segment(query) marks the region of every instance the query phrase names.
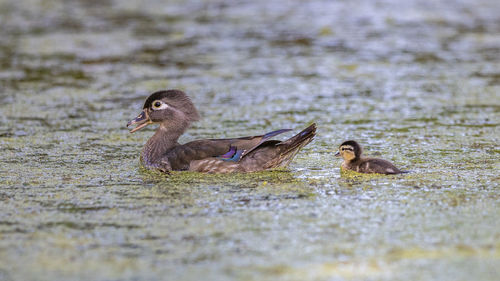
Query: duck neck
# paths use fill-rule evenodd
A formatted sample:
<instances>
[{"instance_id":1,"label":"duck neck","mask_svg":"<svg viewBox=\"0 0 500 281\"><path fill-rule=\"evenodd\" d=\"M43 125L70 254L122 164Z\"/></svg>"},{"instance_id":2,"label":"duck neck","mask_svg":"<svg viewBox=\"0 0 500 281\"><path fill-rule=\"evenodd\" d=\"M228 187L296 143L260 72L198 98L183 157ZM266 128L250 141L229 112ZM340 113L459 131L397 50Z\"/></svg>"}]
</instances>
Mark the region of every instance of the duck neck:
<instances>
[{"instance_id":1,"label":"duck neck","mask_svg":"<svg viewBox=\"0 0 500 281\"><path fill-rule=\"evenodd\" d=\"M358 162L363 158L359 155L358 156L354 156L356 157L352 159L348 162L354 163Z\"/></svg>"},{"instance_id":2,"label":"duck neck","mask_svg":"<svg viewBox=\"0 0 500 281\"><path fill-rule=\"evenodd\" d=\"M355 156L354 158L348 159L344 159L345 166L350 166L355 165L359 160L360 162L361 158L360 156Z\"/></svg>"},{"instance_id":3,"label":"duck neck","mask_svg":"<svg viewBox=\"0 0 500 281\"><path fill-rule=\"evenodd\" d=\"M174 125L166 124L162 123L156 131L154 135L149 139L145 145L141 154L141 160L145 166L154 166L160 163L162 157L170 150L175 147L179 145L178 141L179 137L183 134L188 124L182 124L184 126L179 126L180 124Z\"/></svg>"}]
</instances>

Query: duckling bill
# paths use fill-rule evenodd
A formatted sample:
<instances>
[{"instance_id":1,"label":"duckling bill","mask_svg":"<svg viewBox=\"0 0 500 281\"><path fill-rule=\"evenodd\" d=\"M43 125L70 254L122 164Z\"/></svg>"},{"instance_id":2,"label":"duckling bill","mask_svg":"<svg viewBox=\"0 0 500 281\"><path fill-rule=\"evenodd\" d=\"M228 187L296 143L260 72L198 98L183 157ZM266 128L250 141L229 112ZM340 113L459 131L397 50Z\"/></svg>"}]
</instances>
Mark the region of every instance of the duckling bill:
<instances>
[{"instance_id":1,"label":"duckling bill","mask_svg":"<svg viewBox=\"0 0 500 281\"><path fill-rule=\"evenodd\" d=\"M285 141L272 140L270 139L282 133L290 131L289 129L283 129L256 136L224 139L203 139L182 144L178 143L178 139L192 123L199 120L199 114L190 99L182 90L167 90L153 93L145 101L142 112L127 124L127 128L133 125L137 126L129 131L133 133L151 124L160 124L154 134L146 143L141 153L141 162L147 169L157 169L163 172L184 170L211 173L248 172L252 172L287 166L303 146L311 142L316 133L316 125L312 124L296 135Z\"/></svg>"},{"instance_id":2,"label":"duckling bill","mask_svg":"<svg viewBox=\"0 0 500 281\"><path fill-rule=\"evenodd\" d=\"M407 173L407 171L403 171L394 166L391 162L383 159L375 158L363 157L362 152L362 148L357 142L352 140L349 140L342 143L339 147L339 149L335 156L342 157L344 161L341 166L342 170L350 170L362 173L394 174Z\"/></svg>"}]
</instances>

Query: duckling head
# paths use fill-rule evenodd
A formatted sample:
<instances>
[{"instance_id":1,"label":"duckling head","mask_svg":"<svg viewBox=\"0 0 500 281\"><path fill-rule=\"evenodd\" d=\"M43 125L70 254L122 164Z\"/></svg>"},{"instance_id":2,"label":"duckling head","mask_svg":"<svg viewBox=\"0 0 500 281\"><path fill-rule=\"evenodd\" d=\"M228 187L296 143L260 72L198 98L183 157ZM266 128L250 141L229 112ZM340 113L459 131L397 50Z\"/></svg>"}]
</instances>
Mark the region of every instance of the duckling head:
<instances>
[{"instance_id":1,"label":"duckling head","mask_svg":"<svg viewBox=\"0 0 500 281\"><path fill-rule=\"evenodd\" d=\"M141 129L150 124L157 123L161 123L160 127L170 128L171 127L186 128L193 122L199 120L199 115L195 107L188 96L183 91L177 90L165 90L163 91L158 91L150 95L145 101L142 112L135 118L127 123L127 127L132 125L136 125L136 127L129 131L132 133Z\"/></svg>"},{"instance_id":2,"label":"duckling head","mask_svg":"<svg viewBox=\"0 0 500 281\"><path fill-rule=\"evenodd\" d=\"M362 148L356 141L352 140L350 140L343 142L339 147L339 148L338 152L334 155L337 157L341 157L345 160L347 161L351 161L360 157L361 157L362 152Z\"/></svg>"}]
</instances>

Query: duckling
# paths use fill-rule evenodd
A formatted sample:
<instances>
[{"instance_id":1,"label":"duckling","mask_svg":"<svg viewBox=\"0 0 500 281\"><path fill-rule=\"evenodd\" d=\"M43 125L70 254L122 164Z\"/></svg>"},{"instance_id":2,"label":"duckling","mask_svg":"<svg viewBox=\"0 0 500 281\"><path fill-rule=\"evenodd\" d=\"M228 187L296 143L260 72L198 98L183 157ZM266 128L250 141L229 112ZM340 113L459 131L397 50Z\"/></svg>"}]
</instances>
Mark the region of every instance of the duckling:
<instances>
[{"instance_id":1,"label":"duckling","mask_svg":"<svg viewBox=\"0 0 500 281\"><path fill-rule=\"evenodd\" d=\"M312 141L316 133L316 127L314 123L286 141L270 140L275 136L291 130L283 129L256 136L222 139L205 139L192 141L184 144L179 144L178 139L193 122L198 121L200 117L192 101L182 90L162 90L151 94L145 101L142 112L127 124L127 128L133 125L137 126L129 131L133 133L151 124L160 124L154 134L146 143L141 153L141 161L144 167L151 169L156 169L164 172L175 171L193 171L211 173L252 172L287 166L299 151L303 147Z\"/></svg>"},{"instance_id":2,"label":"duckling","mask_svg":"<svg viewBox=\"0 0 500 281\"><path fill-rule=\"evenodd\" d=\"M394 174L407 173L407 171L402 171L396 167L390 162L386 160L375 158L362 157L362 148L355 140L349 140L342 143L339 147L339 151L334 155L337 157L342 157L344 161L341 166L342 170L350 170L362 173Z\"/></svg>"}]
</instances>

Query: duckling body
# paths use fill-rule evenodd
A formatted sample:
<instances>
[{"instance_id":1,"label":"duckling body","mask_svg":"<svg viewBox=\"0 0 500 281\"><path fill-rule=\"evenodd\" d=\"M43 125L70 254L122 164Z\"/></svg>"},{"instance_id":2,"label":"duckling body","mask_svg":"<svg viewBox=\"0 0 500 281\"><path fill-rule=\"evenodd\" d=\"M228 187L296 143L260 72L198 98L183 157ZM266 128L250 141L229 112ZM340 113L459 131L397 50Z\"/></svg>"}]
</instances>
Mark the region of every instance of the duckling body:
<instances>
[{"instance_id":1,"label":"duckling body","mask_svg":"<svg viewBox=\"0 0 500 281\"><path fill-rule=\"evenodd\" d=\"M362 148L356 141L350 140L342 143L339 147L339 151L334 155L342 157L344 161L341 166L342 170L348 170L355 171L361 173L395 174L405 173L408 171L402 171L396 167L390 162L386 160L377 158L363 157L362 152Z\"/></svg>"},{"instance_id":2,"label":"duckling body","mask_svg":"<svg viewBox=\"0 0 500 281\"><path fill-rule=\"evenodd\" d=\"M142 113L126 125L137 125L131 131L132 133L152 123L159 123L160 125L153 136L146 143L141 154L141 162L146 168L164 171L180 171L185 170L212 173L245 172L259 171L288 165L299 150L311 141L315 135L316 127L314 123L295 136L285 141L270 140L272 137L291 130L284 129L271 132L264 135L225 139L208 139L198 140L182 144L178 144L178 139L191 124L199 119L196 109L189 98L184 92L177 90L168 90L154 93L147 98Z\"/></svg>"}]
</instances>

